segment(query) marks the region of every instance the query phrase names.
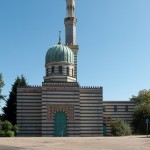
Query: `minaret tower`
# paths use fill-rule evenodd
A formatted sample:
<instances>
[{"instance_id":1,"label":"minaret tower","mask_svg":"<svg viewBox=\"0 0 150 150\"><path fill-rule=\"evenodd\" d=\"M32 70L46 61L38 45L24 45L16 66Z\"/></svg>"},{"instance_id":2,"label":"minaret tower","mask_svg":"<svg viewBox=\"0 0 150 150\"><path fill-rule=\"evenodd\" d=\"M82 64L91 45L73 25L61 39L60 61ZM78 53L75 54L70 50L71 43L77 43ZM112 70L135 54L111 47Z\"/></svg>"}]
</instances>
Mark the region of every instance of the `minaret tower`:
<instances>
[{"instance_id":1,"label":"minaret tower","mask_svg":"<svg viewBox=\"0 0 150 150\"><path fill-rule=\"evenodd\" d=\"M66 0L66 7L67 15L65 19L66 39L66 44L71 45L76 45L76 27L77 19L75 17L75 0Z\"/></svg>"},{"instance_id":2,"label":"minaret tower","mask_svg":"<svg viewBox=\"0 0 150 150\"><path fill-rule=\"evenodd\" d=\"M78 49L79 49L77 44L76 43L76 26L77 20L75 16L75 0L66 0L66 7L67 15L64 21L65 25L65 33L66 45L70 48L71 48L74 54L74 62L75 66L74 75L77 80L77 57Z\"/></svg>"}]
</instances>

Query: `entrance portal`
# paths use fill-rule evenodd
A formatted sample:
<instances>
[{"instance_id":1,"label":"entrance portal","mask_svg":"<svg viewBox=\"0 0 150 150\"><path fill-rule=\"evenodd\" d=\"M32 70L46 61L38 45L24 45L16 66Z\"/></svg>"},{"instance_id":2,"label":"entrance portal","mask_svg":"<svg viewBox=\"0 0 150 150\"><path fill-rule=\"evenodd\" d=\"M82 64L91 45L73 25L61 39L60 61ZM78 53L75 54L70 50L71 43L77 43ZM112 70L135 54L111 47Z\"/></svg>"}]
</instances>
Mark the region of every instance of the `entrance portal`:
<instances>
[{"instance_id":1,"label":"entrance portal","mask_svg":"<svg viewBox=\"0 0 150 150\"><path fill-rule=\"evenodd\" d=\"M103 123L103 136L106 136L107 132L107 128L106 123Z\"/></svg>"},{"instance_id":2,"label":"entrance portal","mask_svg":"<svg viewBox=\"0 0 150 150\"><path fill-rule=\"evenodd\" d=\"M67 136L67 117L65 113L66 112L57 112L55 113L54 122L54 128L55 128L54 132L54 136L58 137Z\"/></svg>"}]
</instances>

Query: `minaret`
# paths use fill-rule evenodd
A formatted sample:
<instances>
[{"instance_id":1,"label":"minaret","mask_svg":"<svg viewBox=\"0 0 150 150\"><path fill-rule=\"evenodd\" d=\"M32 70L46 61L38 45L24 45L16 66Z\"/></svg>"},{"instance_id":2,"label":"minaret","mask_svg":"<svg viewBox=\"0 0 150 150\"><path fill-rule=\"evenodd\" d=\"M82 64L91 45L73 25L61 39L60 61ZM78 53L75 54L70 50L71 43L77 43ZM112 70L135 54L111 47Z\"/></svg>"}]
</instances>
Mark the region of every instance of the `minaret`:
<instances>
[{"instance_id":1,"label":"minaret","mask_svg":"<svg viewBox=\"0 0 150 150\"><path fill-rule=\"evenodd\" d=\"M75 17L75 0L66 0L66 7L67 15L65 19L65 23L66 35L66 44L71 45L76 45L76 27L77 19Z\"/></svg>"},{"instance_id":2,"label":"minaret","mask_svg":"<svg viewBox=\"0 0 150 150\"><path fill-rule=\"evenodd\" d=\"M66 38L65 36L66 41L66 45L70 48L71 48L74 54L74 59L75 69L74 74L77 80L77 57L78 49L79 49L77 44L76 43L76 26L77 20L75 16L75 0L66 0L66 7L67 15L64 21L65 25L65 32L66 36L65 34Z\"/></svg>"}]
</instances>

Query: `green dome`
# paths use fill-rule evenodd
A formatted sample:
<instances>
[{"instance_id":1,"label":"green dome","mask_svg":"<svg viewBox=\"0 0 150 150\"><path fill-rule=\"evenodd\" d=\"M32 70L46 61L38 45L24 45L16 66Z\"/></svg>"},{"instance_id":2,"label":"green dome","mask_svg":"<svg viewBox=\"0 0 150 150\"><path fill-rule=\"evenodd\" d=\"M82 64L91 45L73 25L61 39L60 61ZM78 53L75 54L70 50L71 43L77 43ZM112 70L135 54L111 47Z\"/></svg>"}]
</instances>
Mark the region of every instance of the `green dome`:
<instances>
[{"instance_id":1,"label":"green dome","mask_svg":"<svg viewBox=\"0 0 150 150\"><path fill-rule=\"evenodd\" d=\"M57 44L59 45L55 45L49 49L48 50L46 56L45 64L46 62L46 64L56 62L66 62L74 64L74 55L71 49L68 47L61 44Z\"/></svg>"}]
</instances>

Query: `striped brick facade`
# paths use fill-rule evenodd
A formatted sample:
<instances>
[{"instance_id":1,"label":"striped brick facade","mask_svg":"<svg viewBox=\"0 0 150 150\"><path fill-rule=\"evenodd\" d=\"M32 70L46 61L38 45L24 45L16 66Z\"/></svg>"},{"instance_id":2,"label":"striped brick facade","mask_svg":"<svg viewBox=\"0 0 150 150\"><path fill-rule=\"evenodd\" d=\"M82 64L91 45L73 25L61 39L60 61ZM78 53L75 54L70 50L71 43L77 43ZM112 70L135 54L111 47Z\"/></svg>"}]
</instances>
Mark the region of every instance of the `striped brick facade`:
<instances>
[{"instance_id":1,"label":"striped brick facade","mask_svg":"<svg viewBox=\"0 0 150 150\"><path fill-rule=\"evenodd\" d=\"M25 88L18 88L17 93L17 124L19 128L19 131L18 136L41 136L41 122L42 118L41 109L42 111L41 105L42 107L41 102L42 91L41 87L27 87Z\"/></svg>"},{"instance_id":2,"label":"striped brick facade","mask_svg":"<svg viewBox=\"0 0 150 150\"><path fill-rule=\"evenodd\" d=\"M68 105L73 107L74 117L70 120L68 117L68 116L70 114L67 114L68 121L67 119L67 132L68 136L79 136L79 121L80 117L79 100L79 85L76 83L43 83L42 90L42 136L53 136L54 134L54 119L48 119L50 114L48 112L48 107L50 107L54 105L59 107L64 106L69 106ZM63 109L60 111L64 111ZM59 111L59 108L58 110L55 111ZM53 116L55 115L53 114L52 114Z\"/></svg>"},{"instance_id":3,"label":"striped brick facade","mask_svg":"<svg viewBox=\"0 0 150 150\"><path fill-rule=\"evenodd\" d=\"M110 131L111 129L110 125L112 121L119 119L123 120L130 124L131 124L132 120L133 120L133 116L135 104L133 102L127 101L104 101L103 104L103 123L107 124L106 125L107 131L107 135L110 135Z\"/></svg>"},{"instance_id":4,"label":"striped brick facade","mask_svg":"<svg viewBox=\"0 0 150 150\"><path fill-rule=\"evenodd\" d=\"M80 88L80 136L101 136L102 134L103 116L102 109L103 111L102 98L103 98L102 93L102 88L101 88L84 87Z\"/></svg>"},{"instance_id":5,"label":"striped brick facade","mask_svg":"<svg viewBox=\"0 0 150 150\"><path fill-rule=\"evenodd\" d=\"M102 136L102 123L103 119L102 106L102 88L82 87L79 86L78 83L44 83L43 81L42 87L35 88L35 87L18 88L17 105L17 124L19 128L19 132L18 136L54 136L54 116L57 111L64 111L67 115L67 136Z\"/></svg>"},{"instance_id":6,"label":"striped brick facade","mask_svg":"<svg viewBox=\"0 0 150 150\"><path fill-rule=\"evenodd\" d=\"M56 112L60 111L64 111L67 115L67 136L103 136L103 127L105 123L107 130L105 135L110 135L110 130L111 130L110 126L111 122L117 119L121 119L131 124L133 118L132 117L134 110L134 103L129 101L103 101L103 94L102 87L81 87L76 83L44 83L43 81L42 87L34 87L18 88L17 93L17 123L19 130L18 136L54 136L54 116Z\"/></svg>"}]
</instances>

